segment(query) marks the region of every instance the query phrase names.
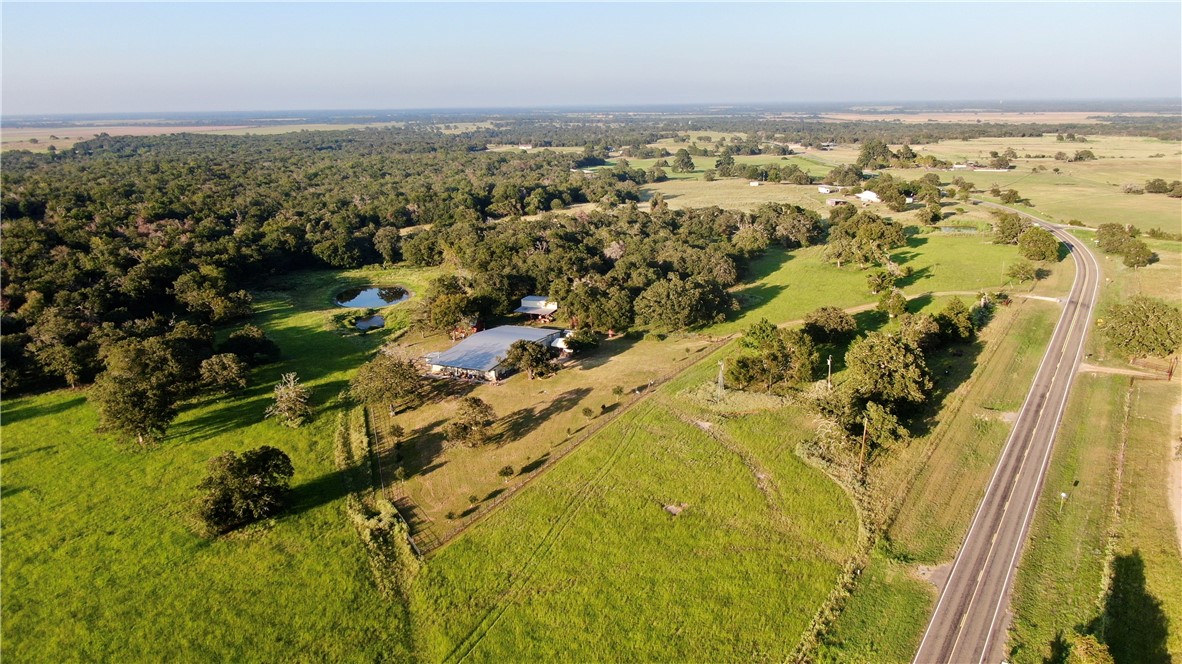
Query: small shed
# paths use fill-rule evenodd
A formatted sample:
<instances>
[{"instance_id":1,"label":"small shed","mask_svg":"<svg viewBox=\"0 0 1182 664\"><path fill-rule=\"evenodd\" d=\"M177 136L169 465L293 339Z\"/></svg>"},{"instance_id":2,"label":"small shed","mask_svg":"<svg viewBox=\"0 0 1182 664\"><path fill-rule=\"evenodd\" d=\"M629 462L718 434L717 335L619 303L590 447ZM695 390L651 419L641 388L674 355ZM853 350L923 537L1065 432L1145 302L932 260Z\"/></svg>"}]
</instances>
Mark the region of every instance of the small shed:
<instances>
[{"instance_id":1,"label":"small shed","mask_svg":"<svg viewBox=\"0 0 1182 664\"><path fill-rule=\"evenodd\" d=\"M550 301L544 296L532 295L521 298L521 306L514 310L517 313L522 313L528 315L537 320L549 321L558 308L557 302Z\"/></svg>"},{"instance_id":2,"label":"small shed","mask_svg":"<svg viewBox=\"0 0 1182 664\"><path fill-rule=\"evenodd\" d=\"M869 203L878 203L882 200L876 192L867 190L854 195L861 201Z\"/></svg>"},{"instance_id":3,"label":"small shed","mask_svg":"<svg viewBox=\"0 0 1182 664\"><path fill-rule=\"evenodd\" d=\"M826 200L826 205L830 207L834 207L845 204L849 203L847 200L839 198L830 198Z\"/></svg>"}]
</instances>

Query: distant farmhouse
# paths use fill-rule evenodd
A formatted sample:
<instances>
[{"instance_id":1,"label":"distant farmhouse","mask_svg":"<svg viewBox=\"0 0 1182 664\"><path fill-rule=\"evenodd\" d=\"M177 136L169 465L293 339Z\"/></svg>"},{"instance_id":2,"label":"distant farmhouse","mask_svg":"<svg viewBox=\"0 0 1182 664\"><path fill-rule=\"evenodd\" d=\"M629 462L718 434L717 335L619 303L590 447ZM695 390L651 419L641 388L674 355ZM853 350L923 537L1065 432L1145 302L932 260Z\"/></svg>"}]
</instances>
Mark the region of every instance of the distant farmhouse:
<instances>
[{"instance_id":1,"label":"distant farmhouse","mask_svg":"<svg viewBox=\"0 0 1182 664\"><path fill-rule=\"evenodd\" d=\"M473 334L446 351L429 354L425 358L432 374L489 381L497 381L511 374L513 370L503 364L511 344L521 340L538 343L561 352L566 352L565 337L571 332L559 329L538 328L519 326L501 326Z\"/></svg>"},{"instance_id":2,"label":"distant farmhouse","mask_svg":"<svg viewBox=\"0 0 1182 664\"><path fill-rule=\"evenodd\" d=\"M864 202L869 203L878 203L882 200L876 192L867 190L856 194L855 197Z\"/></svg>"},{"instance_id":3,"label":"distant farmhouse","mask_svg":"<svg viewBox=\"0 0 1182 664\"><path fill-rule=\"evenodd\" d=\"M828 194L841 192L846 187L835 185L819 185L818 188L818 192Z\"/></svg>"}]
</instances>

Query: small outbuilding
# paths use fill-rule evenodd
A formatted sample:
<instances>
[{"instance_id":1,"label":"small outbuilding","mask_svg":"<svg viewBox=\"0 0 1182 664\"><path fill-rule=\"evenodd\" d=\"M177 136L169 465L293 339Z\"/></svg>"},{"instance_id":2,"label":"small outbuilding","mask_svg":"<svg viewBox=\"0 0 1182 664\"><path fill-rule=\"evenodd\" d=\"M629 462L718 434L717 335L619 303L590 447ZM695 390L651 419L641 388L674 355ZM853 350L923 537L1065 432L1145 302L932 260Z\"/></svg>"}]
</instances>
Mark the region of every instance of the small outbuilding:
<instances>
[{"instance_id":1,"label":"small outbuilding","mask_svg":"<svg viewBox=\"0 0 1182 664\"><path fill-rule=\"evenodd\" d=\"M837 193L844 189L844 187L836 185L818 185L818 192L828 194L833 193Z\"/></svg>"},{"instance_id":2,"label":"small outbuilding","mask_svg":"<svg viewBox=\"0 0 1182 664\"><path fill-rule=\"evenodd\" d=\"M867 190L856 194L855 197L864 202L869 203L880 203L881 199L876 192Z\"/></svg>"},{"instance_id":3,"label":"small outbuilding","mask_svg":"<svg viewBox=\"0 0 1182 664\"><path fill-rule=\"evenodd\" d=\"M847 200L839 198L830 198L826 200L826 205L830 207L834 207L845 204L849 203Z\"/></svg>"},{"instance_id":4,"label":"small outbuilding","mask_svg":"<svg viewBox=\"0 0 1182 664\"><path fill-rule=\"evenodd\" d=\"M544 296L532 295L521 298L521 306L514 310L517 313L522 313L532 317L533 319L547 322L551 320L558 307L558 303L549 300Z\"/></svg>"}]
</instances>

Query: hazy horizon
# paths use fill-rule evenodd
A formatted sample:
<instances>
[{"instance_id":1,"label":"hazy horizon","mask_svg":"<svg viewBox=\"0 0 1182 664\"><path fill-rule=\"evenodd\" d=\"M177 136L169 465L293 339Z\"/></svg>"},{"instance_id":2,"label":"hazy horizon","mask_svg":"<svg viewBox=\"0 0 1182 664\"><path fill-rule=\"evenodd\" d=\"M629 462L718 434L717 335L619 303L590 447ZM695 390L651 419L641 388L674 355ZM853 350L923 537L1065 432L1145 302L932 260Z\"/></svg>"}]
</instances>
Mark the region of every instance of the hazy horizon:
<instances>
[{"instance_id":1,"label":"hazy horizon","mask_svg":"<svg viewBox=\"0 0 1182 664\"><path fill-rule=\"evenodd\" d=\"M3 116L294 111L403 111L880 103L916 101L1171 100L1182 97L1182 5L1175 4L513 4L41 4L5 2L3 11Z\"/></svg>"}]
</instances>

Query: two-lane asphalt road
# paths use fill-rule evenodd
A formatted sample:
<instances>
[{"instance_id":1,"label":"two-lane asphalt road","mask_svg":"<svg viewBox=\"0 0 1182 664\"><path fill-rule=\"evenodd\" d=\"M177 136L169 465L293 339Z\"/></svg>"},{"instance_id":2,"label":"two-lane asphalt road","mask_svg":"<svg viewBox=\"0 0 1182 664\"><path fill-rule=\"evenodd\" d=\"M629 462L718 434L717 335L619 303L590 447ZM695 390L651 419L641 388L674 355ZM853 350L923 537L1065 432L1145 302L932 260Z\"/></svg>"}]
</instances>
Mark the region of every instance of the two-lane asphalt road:
<instances>
[{"instance_id":1,"label":"two-lane asphalt road","mask_svg":"<svg viewBox=\"0 0 1182 664\"><path fill-rule=\"evenodd\" d=\"M918 664L977 664L1004 660L1010 588L1043 483L1054 440L1071 385L1082 356L1093 309L1099 293L1100 270L1098 262L1084 242L1058 228L1031 218L1069 246L1078 271L1047 351L1001 455L967 535L954 563L914 660Z\"/></svg>"}]
</instances>

